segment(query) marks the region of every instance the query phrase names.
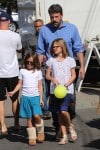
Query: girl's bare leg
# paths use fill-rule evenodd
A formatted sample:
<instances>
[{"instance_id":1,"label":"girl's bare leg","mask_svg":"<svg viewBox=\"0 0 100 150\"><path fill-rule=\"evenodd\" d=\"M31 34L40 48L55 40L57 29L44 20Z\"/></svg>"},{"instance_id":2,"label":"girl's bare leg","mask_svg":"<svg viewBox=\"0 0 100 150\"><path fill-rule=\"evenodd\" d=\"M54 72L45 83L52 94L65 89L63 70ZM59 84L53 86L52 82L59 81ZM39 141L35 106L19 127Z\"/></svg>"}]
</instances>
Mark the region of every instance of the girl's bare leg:
<instances>
[{"instance_id":1,"label":"girl's bare leg","mask_svg":"<svg viewBox=\"0 0 100 150\"><path fill-rule=\"evenodd\" d=\"M62 112L64 117L66 118L64 119L66 122L67 130L68 128L71 135L71 138L74 142L77 138L77 134L71 121L70 116L68 112Z\"/></svg>"},{"instance_id":2,"label":"girl's bare leg","mask_svg":"<svg viewBox=\"0 0 100 150\"><path fill-rule=\"evenodd\" d=\"M59 115L59 117L60 129L62 134L62 138L60 140L59 144L62 145L66 143L68 143L67 134L66 127L65 118L62 113Z\"/></svg>"}]
</instances>

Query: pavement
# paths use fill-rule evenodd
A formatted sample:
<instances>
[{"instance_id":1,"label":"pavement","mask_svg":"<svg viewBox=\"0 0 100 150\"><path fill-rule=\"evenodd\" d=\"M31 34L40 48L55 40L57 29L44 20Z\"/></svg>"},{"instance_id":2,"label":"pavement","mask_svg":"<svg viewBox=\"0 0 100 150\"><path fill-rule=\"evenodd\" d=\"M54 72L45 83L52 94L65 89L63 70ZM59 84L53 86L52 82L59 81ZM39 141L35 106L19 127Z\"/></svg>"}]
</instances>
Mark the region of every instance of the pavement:
<instances>
[{"instance_id":1,"label":"pavement","mask_svg":"<svg viewBox=\"0 0 100 150\"><path fill-rule=\"evenodd\" d=\"M64 150L66 149L71 150L75 149L82 150L100 150L100 112L97 111L97 108L100 101L100 87L91 87L83 86L80 92L76 92L77 99L76 104L76 116L73 122L75 126L76 131L78 135L78 138L76 142L74 144L70 139L69 141L69 143L61 146L56 142L53 140L55 132L54 133L54 128L52 125L52 119L46 120L44 120L45 126L45 132L46 138L43 144L38 144L35 146L29 146L27 143L26 124L26 120L24 119L20 119L20 123L22 127L23 130L16 132L13 129L13 118L11 110L11 102L8 97L8 99L5 104L6 110L6 120L7 126L10 132L8 133L10 134L4 137L0 137L0 150L9 150L7 149L14 150L32 150L30 149L39 150L52 150L50 149L57 150ZM70 138L70 134L69 136L68 134L69 140Z\"/></svg>"}]
</instances>

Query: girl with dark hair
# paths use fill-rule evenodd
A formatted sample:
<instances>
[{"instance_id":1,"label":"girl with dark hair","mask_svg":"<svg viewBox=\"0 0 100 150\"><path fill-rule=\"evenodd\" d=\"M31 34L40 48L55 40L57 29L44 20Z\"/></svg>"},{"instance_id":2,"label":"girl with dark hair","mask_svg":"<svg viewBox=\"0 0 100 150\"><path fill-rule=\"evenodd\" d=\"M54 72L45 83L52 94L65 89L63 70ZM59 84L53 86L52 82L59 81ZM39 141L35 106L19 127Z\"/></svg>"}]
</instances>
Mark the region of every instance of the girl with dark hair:
<instances>
[{"instance_id":1,"label":"girl with dark hair","mask_svg":"<svg viewBox=\"0 0 100 150\"><path fill-rule=\"evenodd\" d=\"M22 95L20 107L20 116L23 118L27 118L27 130L28 136L29 142L28 140L29 145L36 145L36 139L38 143L39 142L43 142L44 140L44 126L43 121L41 118L42 113L41 106L42 105L43 107L43 98L42 100L43 95L42 78L42 73L40 68L40 64L37 55L33 55L32 53L28 53L25 58L23 67L20 71L19 77L19 81L17 85L14 90L8 93L10 95L8 96L13 96L13 94L17 92L20 88L22 88L21 91ZM36 132L37 130L37 134L36 136Z\"/></svg>"}]
</instances>

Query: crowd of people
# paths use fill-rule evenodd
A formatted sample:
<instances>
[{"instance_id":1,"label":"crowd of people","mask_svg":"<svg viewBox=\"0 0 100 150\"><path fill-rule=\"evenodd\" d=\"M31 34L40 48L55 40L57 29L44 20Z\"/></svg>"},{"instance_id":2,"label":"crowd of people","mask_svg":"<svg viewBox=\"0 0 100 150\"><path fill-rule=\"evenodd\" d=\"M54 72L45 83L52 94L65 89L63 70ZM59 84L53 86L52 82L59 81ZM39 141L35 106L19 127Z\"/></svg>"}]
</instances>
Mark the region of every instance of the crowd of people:
<instances>
[{"instance_id":1,"label":"crowd of people","mask_svg":"<svg viewBox=\"0 0 100 150\"><path fill-rule=\"evenodd\" d=\"M51 22L44 25L43 20L37 18L34 22L34 26L36 33L34 37L30 42L31 51L25 53L22 67L19 71L18 61L16 51L23 51L20 34L13 32L8 29L10 23L10 19L9 15L5 12L1 11L0 14L0 60L1 58L0 65L0 123L1 127L0 131L1 135L9 134L5 120L5 101L8 95L12 101L12 110L14 117L14 129L19 131L21 127L19 123L19 116L27 119L27 126L26 130L28 135L28 145L36 145L36 143L42 143L45 139L45 134L44 130L45 126L44 119L48 118L52 118L52 124L55 129L55 140L59 140L59 145L62 145L68 143L68 133L70 133L72 141L75 141L77 138L77 134L73 125L72 120L75 116L75 89L74 82L76 78L76 74L75 70L76 64L74 57L75 55L78 57L80 65L79 76L82 80L85 76L84 63L84 57L83 53L84 51L80 36L78 30L76 26L70 23L63 21L63 11L62 7L58 4L54 4L49 7L48 11L50 18ZM64 85L69 93L65 97L59 100L54 94L54 88L59 85ZM21 90L21 99L20 104L18 98L19 94L19 90ZM71 105L72 101L74 104L74 109L71 109ZM74 112L74 117L72 116Z\"/></svg>"}]
</instances>

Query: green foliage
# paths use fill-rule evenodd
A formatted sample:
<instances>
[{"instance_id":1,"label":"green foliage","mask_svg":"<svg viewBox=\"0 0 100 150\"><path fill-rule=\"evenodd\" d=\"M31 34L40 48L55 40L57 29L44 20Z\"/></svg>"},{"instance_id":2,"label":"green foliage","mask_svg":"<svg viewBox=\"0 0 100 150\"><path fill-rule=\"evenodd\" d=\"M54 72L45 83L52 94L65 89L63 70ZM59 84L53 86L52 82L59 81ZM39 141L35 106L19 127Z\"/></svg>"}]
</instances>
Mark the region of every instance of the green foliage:
<instances>
[{"instance_id":1,"label":"green foliage","mask_svg":"<svg viewBox=\"0 0 100 150\"><path fill-rule=\"evenodd\" d=\"M17 4L17 0L0 0L0 5L4 8L6 8L8 13L11 14L12 11L17 12L18 11Z\"/></svg>"}]
</instances>

